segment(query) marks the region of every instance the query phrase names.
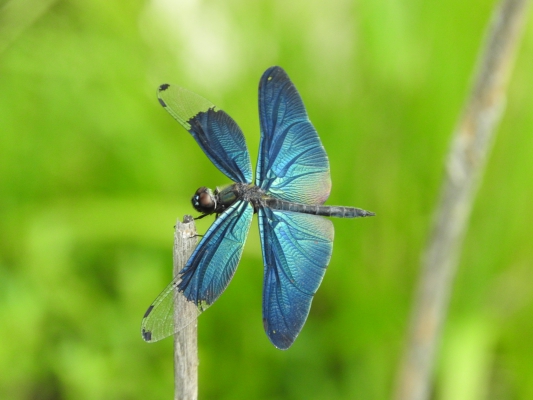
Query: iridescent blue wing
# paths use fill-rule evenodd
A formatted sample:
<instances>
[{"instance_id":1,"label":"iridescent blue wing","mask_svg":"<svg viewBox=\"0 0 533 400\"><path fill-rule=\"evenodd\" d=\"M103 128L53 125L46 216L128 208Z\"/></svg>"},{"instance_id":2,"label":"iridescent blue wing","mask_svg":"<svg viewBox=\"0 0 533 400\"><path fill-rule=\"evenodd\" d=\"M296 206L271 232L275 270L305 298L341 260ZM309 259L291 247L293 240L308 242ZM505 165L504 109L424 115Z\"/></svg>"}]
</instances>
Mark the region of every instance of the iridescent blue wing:
<instances>
[{"instance_id":1,"label":"iridescent blue wing","mask_svg":"<svg viewBox=\"0 0 533 400\"><path fill-rule=\"evenodd\" d=\"M279 349L286 349L290 347L300 332L307 318L313 297L319 286L324 275L332 253L334 231L333 224L328 220L320 216L283 211L273 210L265 207L258 210L259 226L263 250L264 272L263 303L263 320L264 328L271 342Z\"/></svg>"},{"instance_id":2,"label":"iridescent blue wing","mask_svg":"<svg viewBox=\"0 0 533 400\"><path fill-rule=\"evenodd\" d=\"M259 87L259 107L261 131L261 137L256 177L256 185L275 197L285 200L307 204L323 204L329 196L331 185L328 159L317 133L309 119L300 96L285 71L279 67L270 67L262 76Z\"/></svg>"},{"instance_id":3,"label":"iridescent blue wing","mask_svg":"<svg viewBox=\"0 0 533 400\"><path fill-rule=\"evenodd\" d=\"M218 109L211 103L197 94L175 85L163 84L158 88L158 96L160 104L192 135L207 156L215 166L234 182L251 183L252 179L252 168L244 137L241 130L233 119L223 111Z\"/></svg>"},{"instance_id":4,"label":"iridescent blue wing","mask_svg":"<svg viewBox=\"0 0 533 400\"><path fill-rule=\"evenodd\" d=\"M250 226L253 214L253 208L249 202L243 201L237 201L217 218L208 230L200 242L187 263L180 273L156 299L148 309L142 321L141 332L144 339L149 342L158 341L177 332L193 321L191 320L174 321L174 307L175 295L183 296L197 311L198 315L210 306L222 293L226 289L236 270Z\"/></svg>"}]
</instances>

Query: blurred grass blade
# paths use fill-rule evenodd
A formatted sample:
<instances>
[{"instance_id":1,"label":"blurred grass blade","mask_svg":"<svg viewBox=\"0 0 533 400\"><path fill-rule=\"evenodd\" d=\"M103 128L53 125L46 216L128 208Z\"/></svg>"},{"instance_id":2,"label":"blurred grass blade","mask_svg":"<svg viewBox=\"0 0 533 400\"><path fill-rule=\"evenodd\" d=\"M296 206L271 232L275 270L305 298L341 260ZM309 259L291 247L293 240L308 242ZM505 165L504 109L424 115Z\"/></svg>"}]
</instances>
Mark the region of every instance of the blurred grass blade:
<instances>
[{"instance_id":1,"label":"blurred grass blade","mask_svg":"<svg viewBox=\"0 0 533 400\"><path fill-rule=\"evenodd\" d=\"M422 272L414 302L406 351L400 366L395 396L396 400L421 400L430 398L433 366L441 332L447 313L448 305L463 239L468 226L472 206L496 129L504 108L506 87L527 13L528 0L503 0L495 8L477 68L472 89L454 133L448 156L445 176L432 230L422 262Z\"/></svg>"},{"instance_id":2,"label":"blurred grass blade","mask_svg":"<svg viewBox=\"0 0 533 400\"><path fill-rule=\"evenodd\" d=\"M0 9L0 54L4 52L9 46L13 42L27 29L41 17L57 0L11 0L6 3Z\"/></svg>"}]
</instances>

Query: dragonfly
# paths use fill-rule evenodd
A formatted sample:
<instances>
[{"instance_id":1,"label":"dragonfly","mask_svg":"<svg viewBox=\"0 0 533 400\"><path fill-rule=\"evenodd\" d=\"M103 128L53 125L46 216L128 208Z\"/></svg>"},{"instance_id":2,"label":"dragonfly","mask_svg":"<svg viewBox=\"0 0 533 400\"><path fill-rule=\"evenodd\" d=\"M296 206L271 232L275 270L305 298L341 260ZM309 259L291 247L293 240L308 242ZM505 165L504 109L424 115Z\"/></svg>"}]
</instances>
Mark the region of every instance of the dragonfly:
<instances>
[{"instance_id":1,"label":"dragonfly","mask_svg":"<svg viewBox=\"0 0 533 400\"><path fill-rule=\"evenodd\" d=\"M215 302L228 286L237 268L254 214L257 213L264 268L262 311L264 330L274 346L285 351L291 346L301 331L308 316L313 298L322 281L332 254L334 234L333 224L327 217L351 218L374 216L373 212L353 207L323 205L331 191L330 165L326 152L313 125L310 121L299 93L287 74L280 66L266 69L259 82L260 145L254 183L250 156L241 129L229 115L199 95L176 85L164 84L157 89L159 102L193 137L211 162L234 183L213 190L201 186L192 197L192 206L201 214L198 218L214 214L216 218L181 271L148 308L142 321L141 331L144 341L154 342L178 332L193 321L174 318L175 296L183 296L199 315Z\"/></svg>"}]
</instances>

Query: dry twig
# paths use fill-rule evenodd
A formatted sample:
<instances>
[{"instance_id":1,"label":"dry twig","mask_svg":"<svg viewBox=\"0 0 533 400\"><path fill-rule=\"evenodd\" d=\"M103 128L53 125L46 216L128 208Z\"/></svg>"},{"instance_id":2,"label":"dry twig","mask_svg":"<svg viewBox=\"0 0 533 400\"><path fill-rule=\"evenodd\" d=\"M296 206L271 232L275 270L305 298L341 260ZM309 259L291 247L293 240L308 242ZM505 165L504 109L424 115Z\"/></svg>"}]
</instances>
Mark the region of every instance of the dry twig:
<instances>
[{"instance_id":1,"label":"dry twig","mask_svg":"<svg viewBox=\"0 0 533 400\"><path fill-rule=\"evenodd\" d=\"M198 358L197 325L195 318L197 314L196 308L186 301L184 296L176 292L174 315L176 326L181 318L194 321L174 335L174 341L175 389L175 400L196 400L198 397ZM176 224L174 238L174 249L173 253L174 277L182 269L196 247L196 228L192 216L185 215L182 223L178 220Z\"/></svg>"}]
</instances>

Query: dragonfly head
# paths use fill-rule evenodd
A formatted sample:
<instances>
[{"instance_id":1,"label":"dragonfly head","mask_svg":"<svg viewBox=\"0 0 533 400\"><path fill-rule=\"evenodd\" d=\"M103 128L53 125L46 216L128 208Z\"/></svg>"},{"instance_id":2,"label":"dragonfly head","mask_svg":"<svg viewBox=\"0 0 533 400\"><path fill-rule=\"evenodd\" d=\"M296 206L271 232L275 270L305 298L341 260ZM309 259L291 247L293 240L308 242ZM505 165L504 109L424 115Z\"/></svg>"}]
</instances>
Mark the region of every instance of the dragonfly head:
<instances>
[{"instance_id":1,"label":"dragonfly head","mask_svg":"<svg viewBox=\"0 0 533 400\"><path fill-rule=\"evenodd\" d=\"M206 214L210 214L214 212L216 208L217 204L216 197L213 193L211 189L204 187L200 187L195 193L191 200L193 207L199 212Z\"/></svg>"}]
</instances>

